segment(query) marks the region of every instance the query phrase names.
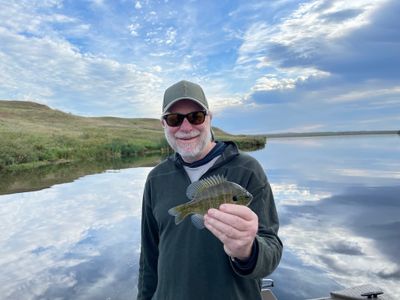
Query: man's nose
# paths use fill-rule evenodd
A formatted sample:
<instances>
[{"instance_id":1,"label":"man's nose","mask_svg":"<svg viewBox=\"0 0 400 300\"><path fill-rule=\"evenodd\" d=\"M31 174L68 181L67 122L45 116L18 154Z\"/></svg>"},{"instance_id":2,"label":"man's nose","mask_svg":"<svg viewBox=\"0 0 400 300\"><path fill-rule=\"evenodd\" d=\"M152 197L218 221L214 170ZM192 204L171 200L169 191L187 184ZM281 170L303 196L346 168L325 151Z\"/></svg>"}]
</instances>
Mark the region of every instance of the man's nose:
<instances>
[{"instance_id":1,"label":"man's nose","mask_svg":"<svg viewBox=\"0 0 400 300\"><path fill-rule=\"evenodd\" d=\"M186 117L185 117L181 125L180 124L180 129L183 130L190 130L192 128L192 124L188 121Z\"/></svg>"}]
</instances>

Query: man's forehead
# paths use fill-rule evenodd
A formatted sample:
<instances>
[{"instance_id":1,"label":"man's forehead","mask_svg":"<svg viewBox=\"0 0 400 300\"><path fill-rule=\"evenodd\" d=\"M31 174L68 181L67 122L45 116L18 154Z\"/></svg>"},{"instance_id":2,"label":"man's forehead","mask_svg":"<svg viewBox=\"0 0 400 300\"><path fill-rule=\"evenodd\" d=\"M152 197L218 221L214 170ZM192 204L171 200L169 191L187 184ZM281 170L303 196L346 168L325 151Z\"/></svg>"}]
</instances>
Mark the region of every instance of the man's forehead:
<instances>
[{"instance_id":1,"label":"man's forehead","mask_svg":"<svg viewBox=\"0 0 400 300\"><path fill-rule=\"evenodd\" d=\"M203 110L202 106L195 102L195 101L188 99L182 99L173 104L170 108L169 111L173 112L174 111L178 109L183 109L181 108L196 110Z\"/></svg>"}]
</instances>

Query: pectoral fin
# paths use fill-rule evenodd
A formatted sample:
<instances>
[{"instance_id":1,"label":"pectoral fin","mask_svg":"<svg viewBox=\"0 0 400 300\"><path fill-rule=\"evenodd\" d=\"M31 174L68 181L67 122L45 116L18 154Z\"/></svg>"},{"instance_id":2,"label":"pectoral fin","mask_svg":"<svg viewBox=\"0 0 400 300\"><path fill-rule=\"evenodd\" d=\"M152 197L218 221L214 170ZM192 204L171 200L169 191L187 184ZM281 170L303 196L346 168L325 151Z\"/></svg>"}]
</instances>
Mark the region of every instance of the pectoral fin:
<instances>
[{"instance_id":1,"label":"pectoral fin","mask_svg":"<svg viewBox=\"0 0 400 300\"><path fill-rule=\"evenodd\" d=\"M205 225L204 224L204 216L199 214L194 214L191 216L191 220L194 226L199 229L204 229Z\"/></svg>"}]
</instances>

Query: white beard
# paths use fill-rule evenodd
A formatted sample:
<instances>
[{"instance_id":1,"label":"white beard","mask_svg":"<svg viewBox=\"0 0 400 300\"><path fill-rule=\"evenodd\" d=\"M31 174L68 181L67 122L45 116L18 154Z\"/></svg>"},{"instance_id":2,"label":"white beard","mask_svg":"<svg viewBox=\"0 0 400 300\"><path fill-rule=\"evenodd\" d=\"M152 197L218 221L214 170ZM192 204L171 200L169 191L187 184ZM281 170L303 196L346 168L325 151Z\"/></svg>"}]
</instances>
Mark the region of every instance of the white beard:
<instances>
[{"instance_id":1,"label":"white beard","mask_svg":"<svg viewBox=\"0 0 400 300\"><path fill-rule=\"evenodd\" d=\"M204 150L212 138L211 132L210 130L206 130L202 132L195 129L186 133L182 132L178 132L174 135L164 129L165 136L169 144L175 152L179 153L186 162L193 162L201 159L204 154L205 156ZM182 144L180 145L176 138L189 138L194 137L200 135L200 140Z\"/></svg>"}]
</instances>

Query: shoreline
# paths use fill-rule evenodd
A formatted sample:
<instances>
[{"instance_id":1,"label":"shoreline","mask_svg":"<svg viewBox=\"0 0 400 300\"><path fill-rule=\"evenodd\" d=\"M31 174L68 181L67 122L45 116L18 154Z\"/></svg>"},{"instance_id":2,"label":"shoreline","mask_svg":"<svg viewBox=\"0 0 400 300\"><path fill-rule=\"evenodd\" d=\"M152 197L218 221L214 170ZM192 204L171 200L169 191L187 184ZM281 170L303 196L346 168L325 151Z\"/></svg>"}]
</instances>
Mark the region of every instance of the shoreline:
<instances>
[{"instance_id":1,"label":"shoreline","mask_svg":"<svg viewBox=\"0 0 400 300\"><path fill-rule=\"evenodd\" d=\"M318 132L298 132L278 133L264 134L267 139L272 138L286 138L309 137L317 137L340 136L348 136L371 135L400 135L400 130L378 130L374 131L340 131Z\"/></svg>"}]
</instances>

